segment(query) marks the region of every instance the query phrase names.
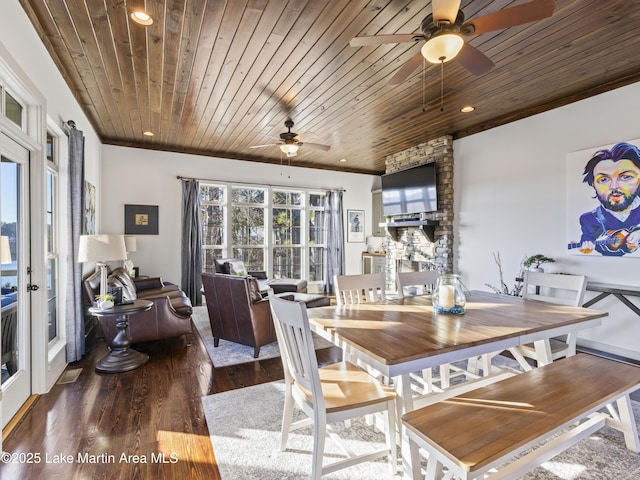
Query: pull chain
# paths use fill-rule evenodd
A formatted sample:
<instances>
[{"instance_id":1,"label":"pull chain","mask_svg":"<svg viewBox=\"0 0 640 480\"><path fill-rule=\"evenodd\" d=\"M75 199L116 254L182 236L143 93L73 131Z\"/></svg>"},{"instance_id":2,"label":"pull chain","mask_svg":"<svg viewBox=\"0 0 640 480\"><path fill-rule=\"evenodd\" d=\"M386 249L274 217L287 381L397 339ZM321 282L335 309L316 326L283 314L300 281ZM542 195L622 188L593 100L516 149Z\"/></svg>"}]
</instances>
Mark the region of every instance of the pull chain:
<instances>
[{"instance_id":1,"label":"pull chain","mask_svg":"<svg viewBox=\"0 0 640 480\"><path fill-rule=\"evenodd\" d=\"M425 88L426 80L426 62L423 58L422 65L422 111L425 112L426 110L426 86Z\"/></svg>"},{"instance_id":2,"label":"pull chain","mask_svg":"<svg viewBox=\"0 0 640 480\"><path fill-rule=\"evenodd\" d=\"M440 111L444 113L443 99L444 71L444 61L445 57L440 57L441 63L441 102Z\"/></svg>"}]
</instances>

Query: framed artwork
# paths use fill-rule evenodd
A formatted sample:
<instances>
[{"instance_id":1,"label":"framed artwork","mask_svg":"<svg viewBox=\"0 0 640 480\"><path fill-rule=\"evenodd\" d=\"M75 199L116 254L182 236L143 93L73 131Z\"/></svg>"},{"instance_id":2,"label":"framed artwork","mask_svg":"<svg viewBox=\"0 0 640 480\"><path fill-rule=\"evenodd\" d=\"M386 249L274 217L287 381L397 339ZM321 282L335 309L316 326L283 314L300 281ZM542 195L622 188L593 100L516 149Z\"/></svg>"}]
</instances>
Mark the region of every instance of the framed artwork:
<instances>
[{"instance_id":1,"label":"framed artwork","mask_svg":"<svg viewBox=\"0 0 640 480\"><path fill-rule=\"evenodd\" d=\"M347 237L347 242L364 242L365 240L364 227L365 223L364 210L348 210L347 213L348 226Z\"/></svg>"},{"instance_id":2,"label":"framed artwork","mask_svg":"<svg viewBox=\"0 0 640 480\"><path fill-rule=\"evenodd\" d=\"M640 138L569 153L567 157L567 190L568 194L567 209L567 248L569 253L584 256L598 256L636 258L640 256Z\"/></svg>"},{"instance_id":3,"label":"framed artwork","mask_svg":"<svg viewBox=\"0 0 640 480\"><path fill-rule=\"evenodd\" d=\"M95 200L95 186L85 180L84 183L84 194L83 221L82 230L84 235L91 235L95 234L96 201Z\"/></svg>"},{"instance_id":4,"label":"framed artwork","mask_svg":"<svg viewBox=\"0 0 640 480\"><path fill-rule=\"evenodd\" d=\"M125 234L146 235L158 235L158 206L148 205L125 205Z\"/></svg>"}]
</instances>

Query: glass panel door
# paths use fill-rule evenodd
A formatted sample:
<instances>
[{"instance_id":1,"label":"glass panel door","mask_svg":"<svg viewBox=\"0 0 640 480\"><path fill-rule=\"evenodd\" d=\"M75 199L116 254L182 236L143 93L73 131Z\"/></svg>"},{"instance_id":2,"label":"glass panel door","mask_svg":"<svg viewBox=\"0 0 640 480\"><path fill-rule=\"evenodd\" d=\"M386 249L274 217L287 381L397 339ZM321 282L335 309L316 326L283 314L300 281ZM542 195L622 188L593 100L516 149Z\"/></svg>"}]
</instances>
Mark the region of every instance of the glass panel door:
<instances>
[{"instance_id":1,"label":"glass panel door","mask_svg":"<svg viewBox=\"0 0 640 480\"><path fill-rule=\"evenodd\" d=\"M2 303L0 320L1 334L1 359L2 423L3 428L28 398L31 392L30 347L30 317L27 287L28 282L27 271L29 252L27 195L28 191L28 172L29 152L1 133L0 140L0 272L1 299Z\"/></svg>"}]
</instances>

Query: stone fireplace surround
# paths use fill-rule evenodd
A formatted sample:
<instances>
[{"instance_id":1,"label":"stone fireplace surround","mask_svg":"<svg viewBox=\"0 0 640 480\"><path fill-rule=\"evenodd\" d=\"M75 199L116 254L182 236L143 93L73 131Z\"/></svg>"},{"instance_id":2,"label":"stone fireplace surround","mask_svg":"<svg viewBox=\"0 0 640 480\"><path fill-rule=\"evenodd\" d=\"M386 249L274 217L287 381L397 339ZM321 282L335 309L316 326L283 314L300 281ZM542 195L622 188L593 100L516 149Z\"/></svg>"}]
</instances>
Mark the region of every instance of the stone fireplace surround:
<instances>
[{"instance_id":1,"label":"stone fireplace surround","mask_svg":"<svg viewBox=\"0 0 640 480\"><path fill-rule=\"evenodd\" d=\"M452 273L453 267L452 251L453 247L453 137L445 136L385 157L386 173L389 173L432 162L436 163L438 211L422 215L425 219L437 222L432 243L419 229L414 227L395 227L395 238L387 232L385 241L386 251L386 285L388 290L396 291L395 278L397 271L429 270L434 269L441 273Z\"/></svg>"}]
</instances>

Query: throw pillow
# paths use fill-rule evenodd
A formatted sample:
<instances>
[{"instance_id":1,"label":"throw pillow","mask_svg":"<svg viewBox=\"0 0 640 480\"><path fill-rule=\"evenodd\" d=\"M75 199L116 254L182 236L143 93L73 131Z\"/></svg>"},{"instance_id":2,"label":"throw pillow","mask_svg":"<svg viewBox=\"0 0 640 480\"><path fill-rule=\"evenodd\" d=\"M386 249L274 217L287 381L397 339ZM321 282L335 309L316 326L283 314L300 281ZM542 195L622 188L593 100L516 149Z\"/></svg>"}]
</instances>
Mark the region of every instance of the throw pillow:
<instances>
[{"instance_id":1,"label":"throw pillow","mask_svg":"<svg viewBox=\"0 0 640 480\"><path fill-rule=\"evenodd\" d=\"M123 301L132 301L137 299L137 294L135 285L133 281L129 275L121 269L117 269L111 276L115 278L115 283L122 287L123 291Z\"/></svg>"},{"instance_id":2,"label":"throw pillow","mask_svg":"<svg viewBox=\"0 0 640 480\"><path fill-rule=\"evenodd\" d=\"M256 278L252 277L248 277L248 281L249 293L251 301L254 302L261 301L263 298L260 292L259 284Z\"/></svg>"},{"instance_id":3,"label":"throw pillow","mask_svg":"<svg viewBox=\"0 0 640 480\"><path fill-rule=\"evenodd\" d=\"M243 261L239 260L231 260L226 262L225 261L225 266L229 274L243 276L247 275L247 271Z\"/></svg>"}]
</instances>

